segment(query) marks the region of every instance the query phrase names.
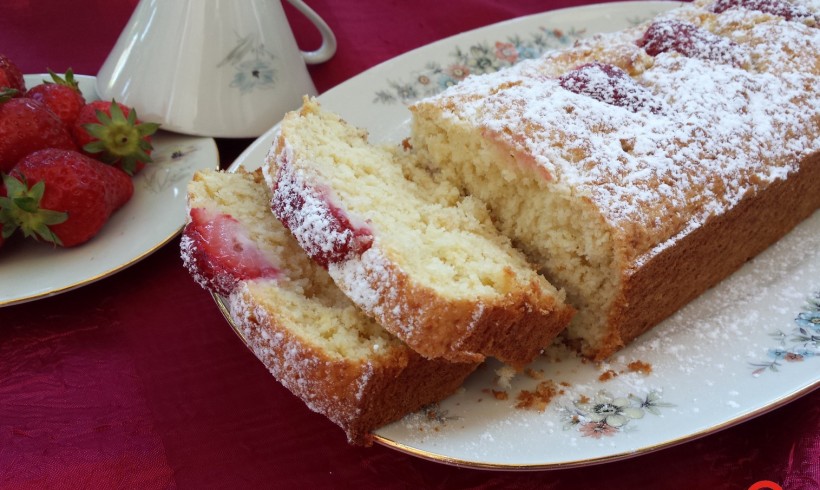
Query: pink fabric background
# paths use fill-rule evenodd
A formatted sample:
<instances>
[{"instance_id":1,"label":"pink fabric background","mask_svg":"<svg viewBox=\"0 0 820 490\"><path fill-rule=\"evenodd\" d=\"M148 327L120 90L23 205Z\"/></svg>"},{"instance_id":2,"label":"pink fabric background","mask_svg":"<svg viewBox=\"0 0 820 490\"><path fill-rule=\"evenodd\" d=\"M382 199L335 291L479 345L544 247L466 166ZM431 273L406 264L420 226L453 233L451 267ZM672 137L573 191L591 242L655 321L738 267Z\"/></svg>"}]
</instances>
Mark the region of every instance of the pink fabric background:
<instances>
[{"instance_id":1,"label":"pink fabric background","mask_svg":"<svg viewBox=\"0 0 820 490\"><path fill-rule=\"evenodd\" d=\"M745 489L759 480L773 480L788 489L820 489L820 390L744 424L685 444L629 460L590 467L530 473L492 472L452 467L407 456L382 447L358 448L347 445L343 433L280 386L233 334L207 293L193 283L179 260L177 239L143 261L111 278L56 297L0 309L0 488L533 488L554 489L595 488ZM330 62L310 68L320 93L385 60L444 37L509 18L588 2L573 0L551 2L483 0L361 0L354 2L315 0L309 2L338 34L339 52ZM17 61L24 72L62 71L69 66L82 75L96 73L136 4L135 0L5 0L0 8L0 51ZM219 140L222 165L226 167L251 140ZM308 28L297 36L303 49L317 46L319 36ZM297 30L308 25L288 6L287 10Z\"/></svg>"}]
</instances>

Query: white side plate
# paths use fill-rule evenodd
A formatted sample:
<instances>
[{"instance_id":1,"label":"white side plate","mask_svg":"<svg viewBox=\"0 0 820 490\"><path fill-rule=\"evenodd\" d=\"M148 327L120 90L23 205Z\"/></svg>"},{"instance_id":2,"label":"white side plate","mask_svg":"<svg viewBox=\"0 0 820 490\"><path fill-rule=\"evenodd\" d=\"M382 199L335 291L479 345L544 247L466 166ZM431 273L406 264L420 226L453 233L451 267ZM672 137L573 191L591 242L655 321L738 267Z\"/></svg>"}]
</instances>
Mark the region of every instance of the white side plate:
<instances>
[{"instance_id":1,"label":"white side plate","mask_svg":"<svg viewBox=\"0 0 820 490\"><path fill-rule=\"evenodd\" d=\"M175 237L185 223L186 209L186 186L197 169L218 168L219 160L215 141L210 138L185 136L159 131L153 139L154 150L151 157L155 160L134 178L134 197L112 216L98 235L88 242L73 248L63 249L19 237L8 242L0 249L0 307L29 301L68 291L111 275L139 261ZM88 102L97 99L94 77L75 75ZM25 75L27 87L31 87L50 77L46 75Z\"/></svg>"}]
</instances>

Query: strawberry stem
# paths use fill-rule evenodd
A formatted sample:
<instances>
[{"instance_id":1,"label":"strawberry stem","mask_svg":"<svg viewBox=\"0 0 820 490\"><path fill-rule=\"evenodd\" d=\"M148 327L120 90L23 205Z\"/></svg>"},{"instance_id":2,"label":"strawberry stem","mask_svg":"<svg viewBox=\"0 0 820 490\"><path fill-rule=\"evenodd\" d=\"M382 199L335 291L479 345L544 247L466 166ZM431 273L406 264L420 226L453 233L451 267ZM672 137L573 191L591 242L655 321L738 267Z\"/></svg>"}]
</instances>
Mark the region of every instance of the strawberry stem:
<instances>
[{"instance_id":1,"label":"strawberry stem","mask_svg":"<svg viewBox=\"0 0 820 490\"><path fill-rule=\"evenodd\" d=\"M45 183L40 181L29 187L24 176L21 181L13 176L3 174L2 179L6 188L7 196L0 196L0 221L3 225L2 230L3 238L8 238L18 227L25 237L32 236L57 245L62 245L60 238L50 230L50 226L65 222L68 218L68 213L39 208L45 189Z\"/></svg>"},{"instance_id":2,"label":"strawberry stem","mask_svg":"<svg viewBox=\"0 0 820 490\"><path fill-rule=\"evenodd\" d=\"M68 68L62 77L50 69L47 70L50 75L52 80L43 80L47 84L52 83L66 86L80 92L79 85L74 76L73 70L70 68Z\"/></svg>"},{"instance_id":3,"label":"strawberry stem","mask_svg":"<svg viewBox=\"0 0 820 490\"><path fill-rule=\"evenodd\" d=\"M112 164L119 162L123 170L132 176L136 170L138 162L148 163L152 161L148 153L152 150L151 143L144 138L155 133L159 129L159 124L153 123L138 123L136 111L131 108L126 116L118 104L113 99L110 108L110 116L101 110L95 111L99 123L91 123L83 125L84 129L96 140L83 146L83 150L92 154L99 154L99 159L105 163Z\"/></svg>"},{"instance_id":4,"label":"strawberry stem","mask_svg":"<svg viewBox=\"0 0 820 490\"><path fill-rule=\"evenodd\" d=\"M0 91L0 103L3 103L9 101L20 93L19 90L11 88L2 88Z\"/></svg>"}]
</instances>

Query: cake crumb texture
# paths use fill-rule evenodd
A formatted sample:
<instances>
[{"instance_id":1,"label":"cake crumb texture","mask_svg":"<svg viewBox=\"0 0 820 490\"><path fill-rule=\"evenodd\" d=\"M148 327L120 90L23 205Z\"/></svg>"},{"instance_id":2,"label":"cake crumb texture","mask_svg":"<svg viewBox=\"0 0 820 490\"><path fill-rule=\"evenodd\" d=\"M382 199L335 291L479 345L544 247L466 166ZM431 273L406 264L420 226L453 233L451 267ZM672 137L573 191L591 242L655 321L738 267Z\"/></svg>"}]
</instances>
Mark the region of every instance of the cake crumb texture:
<instances>
[{"instance_id":1,"label":"cake crumb texture","mask_svg":"<svg viewBox=\"0 0 820 490\"><path fill-rule=\"evenodd\" d=\"M818 151L820 147L820 34L813 5L793 3L814 13L792 19L735 6L718 13L708 1L670 11L644 25L579 41L574 47L529 60L499 73L471 77L446 91L413 105L411 147L425 154L436 172L488 206L494 223L520 247L554 285L566 291L568 303L578 310L564 337L592 358L603 359L741 266L818 208ZM666 43L666 50L650 55L640 45L650 27L659 25L658 34L691 35L684 50L677 37ZM715 48L731 51L724 57L715 55ZM685 24L689 27L676 30L668 26Z\"/></svg>"}]
</instances>

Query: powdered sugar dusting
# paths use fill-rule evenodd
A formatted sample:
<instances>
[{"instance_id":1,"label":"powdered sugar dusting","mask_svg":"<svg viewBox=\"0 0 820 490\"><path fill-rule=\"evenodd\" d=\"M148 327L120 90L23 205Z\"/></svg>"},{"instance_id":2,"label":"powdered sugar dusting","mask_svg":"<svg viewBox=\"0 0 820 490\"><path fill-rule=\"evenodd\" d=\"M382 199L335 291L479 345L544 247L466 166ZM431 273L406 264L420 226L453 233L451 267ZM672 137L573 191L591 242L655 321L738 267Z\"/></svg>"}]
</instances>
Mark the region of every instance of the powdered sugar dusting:
<instances>
[{"instance_id":1,"label":"powdered sugar dusting","mask_svg":"<svg viewBox=\"0 0 820 490\"><path fill-rule=\"evenodd\" d=\"M783 20L757 11L740 9L731 9L713 19L712 30L741 45L749 54L753 69L757 71L771 71L777 73L789 71L805 71L813 65L817 66L817 54L820 49L820 38L815 27Z\"/></svg>"},{"instance_id":2,"label":"powdered sugar dusting","mask_svg":"<svg viewBox=\"0 0 820 490\"><path fill-rule=\"evenodd\" d=\"M409 305L398 289L393 286L398 283L398 264L388 258L376 240L371 248L359 256L352 257L346 261L330 264L328 270L331 276L348 297L364 311L378 320L382 324L396 326L399 330L396 334L409 343L423 336L419 327L430 315L424 305ZM400 318L404 321L400 325L395 320Z\"/></svg>"},{"instance_id":3,"label":"powdered sugar dusting","mask_svg":"<svg viewBox=\"0 0 820 490\"><path fill-rule=\"evenodd\" d=\"M731 9L747 9L766 13L783 17L787 20L805 20L815 22L817 17L804 5L792 3L786 0L716 0L711 7L714 12L721 13Z\"/></svg>"},{"instance_id":4,"label":"powdered sugar dusting","mask_svg":"<svg viewBox=\"0 0 820 490\"><path fill-rule=\"evenodd\" d=\"M735 43L728 39L714 34L693 24L674 19L659 19L648 27L645 34L638 42L652 57L664 52L677 52L689 57L694 57L740 67L748 64L748 54Z\"/></svg>"},{"instance_id":5,"label":"powdered sugar dusting","mask_svg":"<svg viewBox=\"0 0 820 490\"><path fill-rule=\"evenodd\" d=\"M382 301L391 299L389 291L385 291L386 284L390 283L391 277L389 262L378 246L372 248L360 256L338 263L330 264L328 270L332 278L340 285L351 300L365 311L377 317L382 317L386 314L382 306Z\"/></svg>"},{"instance_id":6,"label":"powdered sugar dusting","mask_svg":"<svg viewBox=\"0 0 820 490\"><path fill-rule=\"evenodd\" d=\"M241 285L228 299L229 307L233 322L240 330L243 338L248 346L276 379L289 390L301 398L310 410L325 415L338 425L344 428L362 412L362 406L342 399L337 395L328 397L322 386L323 380L311 373L331 372L332 368L329 359L324 359L312 352L309 345L280 331L270 330L269 325L277 325L271 319L267 310L261 305L246 299L253 296L245 285ZM373 373L372 365L363 366L363 372L355 379L356 393L355 399L359 400ZM297 373L310 373L310 375L301 375Z\"/></svg>"},{"instance_id":7,"label":"powdered sugar dusting","mask_svg":"<svg viewBox=\"0 0 820 490\"><path fill-rule=\"evenodd\" d=\"M596 62L580 66L560 77L559 82L562 88L578 94L586 95L606 104L623 107L633 112L648 110L654 113L664 110L660 101L656 99L643 87L634 82L624 70L614 66Z\"/></svg>"},{"instance_id":8,"label":"powdered sugar dusting","mask_svg":"<svg viewBox=\"0 0 820 490\"><path fill-rule=\"evenodd\" d=\"M191 276L197 284L206 289L210 286L209 282L199 271L195 264L194 256L195 246L194 240L186 234L184 232L180 238L180 253L183 264L189 272Z\"/></svg>"},{"instance_id":9,"label":"powdered sugar dusting","mask_svg":"<svg viewBox=\"0 0 820 490\"><path fill-rule=\"evenodd\" d=\"M277 158L278 171L271 185L273 190L272 211L293 234L299 244L311 258L327 268L328 263L342 261L369 248L372 240L369 231L364 227L356 227L351 224L338 208L332 205L329 191L310 186L291 162L292 150L287 145ZM269 171L265 176L271 176Z\"/></svg>"},{"instance_id":10,"label":"powdered sugar dusting","mask_svg":"<svg viewBox=\"0 0 820 490\"><path fill-rule=\"evenodd\" d=\"M570 187L576 195L590 196L614 228L637 239L636 256L703 223L710 216L719 214L772 181L787 178L802 158L820 149L817 121L820 114L820 77L812 73L752 72L712 61L682 56L677 53L660 53L652 67L634 79L665 106L659 115L645 110L636 112L562 89L557 80L539 75L538 62L522 63L507 72L469 78L441 96L458 103L448 105L451 116L470 123L520 154L533 155L559 185ZM810 28L813 43L820 37L820 30Z\"/></svg>"}]
</instances>

